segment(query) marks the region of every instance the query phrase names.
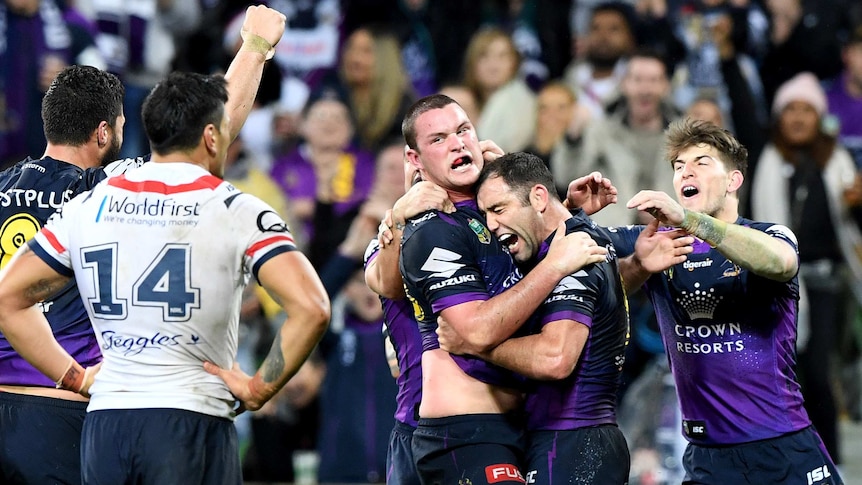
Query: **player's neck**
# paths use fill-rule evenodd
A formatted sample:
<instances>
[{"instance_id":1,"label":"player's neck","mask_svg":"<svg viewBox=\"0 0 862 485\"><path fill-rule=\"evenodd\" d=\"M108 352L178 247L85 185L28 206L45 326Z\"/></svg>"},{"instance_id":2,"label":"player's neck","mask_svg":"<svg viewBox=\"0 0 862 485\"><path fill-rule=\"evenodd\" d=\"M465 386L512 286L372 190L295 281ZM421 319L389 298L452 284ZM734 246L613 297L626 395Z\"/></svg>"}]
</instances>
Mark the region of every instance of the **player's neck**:
<instances>
[{"instance_id":1,"label":"player's neck","mask_svg":"<svg viewBox=\"0 0 862 485\"><path fill-rule=\"evenodd\" d=\"M101 160L98 152L88 143L78 146L64 145L48 143L45 151L43 157L48 157L74 165L82 169L97 167L101 165Z\"/></svg>"},{"instance_id":2,"label":"player's neck","mask_svg":"<svg viewBox=\"0 0 862 485\"><path fill-rule=\"evenodd\" d=\"M543 239L546 239L552 235L558 228L560 223L573 217L571 214L561 203L559 204L550 203L546 208L542 216L544 230Z\"/></svg>"},{"instance_id":3,"label":"player's neck","mask_svg":"<svg viewBox=\"0 0 862 485\"><path fill-rule=\"evenodd\" d=\"M446 189L449 198L453 203L457 203L467 201L475 201L475 194L470 191L463 192L455 191L450 189Z\"/></svg>"},{"instance_id":4,"label":"player's neck","mask_svg":"<svg viewBox=\"0 0 862 485\"><path fill-rule=\"evenodd\" d=\"M163 153L161 154L153 152L151 156L151 162L158 163L187 163L199 166L210 172L210 158L204 155L200 149L196 149L188 151L180 150Z\"/></svg>"}]
</instances>

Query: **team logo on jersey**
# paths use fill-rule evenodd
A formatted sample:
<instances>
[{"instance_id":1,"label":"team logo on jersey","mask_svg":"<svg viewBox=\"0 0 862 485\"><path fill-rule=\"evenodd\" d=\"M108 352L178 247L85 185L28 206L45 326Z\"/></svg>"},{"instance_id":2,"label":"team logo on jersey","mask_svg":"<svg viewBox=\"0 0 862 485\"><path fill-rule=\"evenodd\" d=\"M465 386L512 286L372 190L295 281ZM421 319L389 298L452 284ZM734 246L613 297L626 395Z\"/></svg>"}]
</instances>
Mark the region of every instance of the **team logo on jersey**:
<instances>
[{"instance_id":1,"label":"team logo on jersey","mask_svg":"<svg viewBox=\"0 0 862 485\"><path fill-rule=\"evenodd\" d=\"M484 224L472 218L468 218L468 225L473 232L477 235L479 241L483 244L490 244L491 238L490 232Z\"/></svg>"},{"instance_id":2,"label":"team logo on jersey","mask_svg":"<svg viewBox=\"0 0 862 485\"><path fill-rule=\"evenodd\" d=\"M741 268L737 265L729 261L728 261L732 266L732 267L727 269L723 272L722 277L726 278L727 277L734 277L739 275L741 271Z\"/></svg>"},{"instance_id":3,"label":"team logo on jersey","mask_svg":"<svg viewBox=\"0 0 862 485\"><path fill-rule=\"evenodd\" d=\"M0 269L7 264L16 251L37 233L41 227L40 223L32 216L26 213L18 213L7 219L0 228Z\"/></svg>"},{"instance_id":4,"label":"team logo on jersey","mask_svg":"<svg viewBox=\"0 0 862 485\"><path fill-rule=\"evenodd\" d=\"M716 309L723 297L715 294L715 289L704 290L700 289L700 283L694 283L695 291L680 291L680 295L676 299L677 301L688 314L691 320L702 319L712 319Z\"/></svg>"},{"instance_id":5,"label":"team logo on jersey","mask_svg":"<svg viewBox=\"0 0 862 485\"><path fill-rule=\"evenodd\" d=\"M434 273L430 277L443 278L449 278L458 270L465 265L455 262L460 259L461 255L452 251L443 248L435 247L431 252L421 268L422 271Z\"/></svg>"},{"instance_id":6,"label":"team logo on jersey","mask_svg":"<svg viewBox=\"0 0 862 485\"><path fill-rule=\"evenodd\" d=\"M271 210L267 210L260 213L257 218L257 227L263 232L273 232L284 233L289 231L288 226L278 214Z\"/></svg>"}]
</instances>

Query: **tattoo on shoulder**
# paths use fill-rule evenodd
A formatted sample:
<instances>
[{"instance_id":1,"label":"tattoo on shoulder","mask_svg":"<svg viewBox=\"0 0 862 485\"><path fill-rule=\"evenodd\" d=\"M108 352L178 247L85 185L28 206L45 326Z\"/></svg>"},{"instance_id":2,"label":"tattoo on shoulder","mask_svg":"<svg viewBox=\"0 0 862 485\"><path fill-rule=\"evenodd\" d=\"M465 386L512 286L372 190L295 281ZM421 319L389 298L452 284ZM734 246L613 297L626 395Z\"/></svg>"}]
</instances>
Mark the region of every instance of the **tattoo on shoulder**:
<instances>
[{"instance_id":1,"label":"tattoo on shoulder","mask_svg":"<svg viewBox=\"0 0 862 485\"><path fill-rule=\"evenodd\" d=\"M280 332L276 334L276 335L265 365L261 372L262 377L265 383L269 383L276 382L280 377L284 370L285 361L281 345L282 341Z\"/></svg>"}]
</instances>

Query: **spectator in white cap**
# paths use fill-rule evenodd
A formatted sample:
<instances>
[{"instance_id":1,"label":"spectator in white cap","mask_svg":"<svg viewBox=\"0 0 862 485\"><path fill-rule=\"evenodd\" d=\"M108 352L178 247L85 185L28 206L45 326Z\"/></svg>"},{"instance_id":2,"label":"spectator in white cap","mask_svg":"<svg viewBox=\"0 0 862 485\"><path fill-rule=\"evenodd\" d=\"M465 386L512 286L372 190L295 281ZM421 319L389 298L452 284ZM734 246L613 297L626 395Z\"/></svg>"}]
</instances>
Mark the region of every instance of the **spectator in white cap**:
<instances>
[{"instance_id":1,"label":"spectator in white cap","mask_svg":"<svg viewBox=\"0 0 862 485\"><path fill-rule=\"evenodd\" d=\"M801 291L798 349L798 369L807 411L835 464L841 463L838 435L836 406L832 385L832 362L838 355L837 344L847 319L846 311L853 295L857 304L862 301L862 263L854 249L862 240L854 215L862 204L862 180L848 151L836 141L835 133L822 130L822 122L827 112L826 96L817 78L805 71L785 82L776 92L772 109L774 121L771 136L757 164L751 195L753 219L788 225L797 236L800 263L799 276Z\"/></svg>"}]
</instances>

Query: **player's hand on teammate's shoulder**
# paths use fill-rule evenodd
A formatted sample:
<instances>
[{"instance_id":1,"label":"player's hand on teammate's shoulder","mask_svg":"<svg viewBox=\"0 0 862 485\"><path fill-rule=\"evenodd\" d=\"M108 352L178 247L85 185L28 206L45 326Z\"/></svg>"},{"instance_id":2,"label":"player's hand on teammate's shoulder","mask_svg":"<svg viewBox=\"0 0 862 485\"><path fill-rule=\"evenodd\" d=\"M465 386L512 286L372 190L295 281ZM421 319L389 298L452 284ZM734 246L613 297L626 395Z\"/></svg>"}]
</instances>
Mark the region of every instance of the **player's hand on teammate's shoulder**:
<instances>
[{"instance_id":1,"label":"player's hand on teammate's shoulder","mask_svg":"<svg viewBox=\"0 0 862 485\"><path fill-rule=\"evenodd\" d=\"M567 235L565 220L558 227L550 245L547 256L543 259L543 263L547 261L551 266L563 276L573 273L587 265L602 262L606 260L608 252L606 248L598 245L587 232L577 231Z\"/></svg>"}]
</instances>

